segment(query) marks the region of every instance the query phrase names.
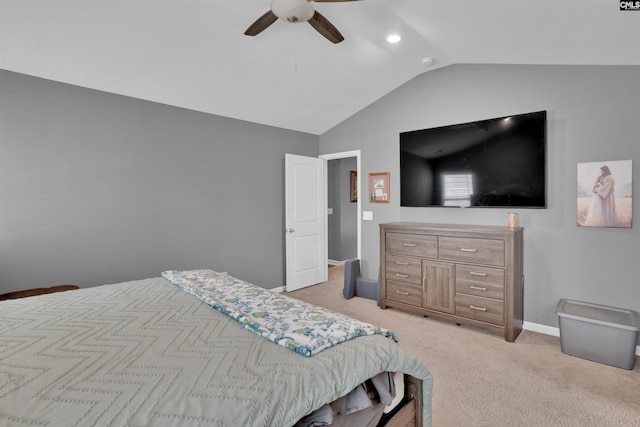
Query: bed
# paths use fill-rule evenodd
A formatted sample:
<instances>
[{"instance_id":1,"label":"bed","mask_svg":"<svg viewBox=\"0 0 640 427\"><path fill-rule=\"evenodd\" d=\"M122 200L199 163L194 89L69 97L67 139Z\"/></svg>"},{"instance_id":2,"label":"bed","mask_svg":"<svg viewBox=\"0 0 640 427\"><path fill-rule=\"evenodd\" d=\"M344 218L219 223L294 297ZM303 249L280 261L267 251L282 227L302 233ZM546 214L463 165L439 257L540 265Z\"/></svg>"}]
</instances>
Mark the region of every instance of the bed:
<instances>
[{"instance_id":1,"label":"bed","mask_svg":"<svg viewBox=\"0 0 640 427\"><path fill-rule=\"evenodd\" d=\"M431 425L431 373L419 360L401 349L388 332L370 333L314 348L278 338L256 326L251 319L269 316L263 313L248 315L239 312L235 306L219 306L210 295L176 281L181 272L165 272L160 277L4 301L0 302L0 426L282 426L309 425L309 418L345 399L359 389L370 391L371 380L391 372L397 392L405 394L393 410L381 418L388 425ZM219 282L225 282L225 292L237 292L229 283L241 285L267 298L277 298L276 307L296 300L246 283L225 274L214 272ZM334 425L356 425L357 413L346 413L342 419L335 414ZM323 309L308 304L304 312ZM382 400L381 394L374 391L375 399ZM378 405L391 409L386 401Z\"/></svg>"}]
</instances>

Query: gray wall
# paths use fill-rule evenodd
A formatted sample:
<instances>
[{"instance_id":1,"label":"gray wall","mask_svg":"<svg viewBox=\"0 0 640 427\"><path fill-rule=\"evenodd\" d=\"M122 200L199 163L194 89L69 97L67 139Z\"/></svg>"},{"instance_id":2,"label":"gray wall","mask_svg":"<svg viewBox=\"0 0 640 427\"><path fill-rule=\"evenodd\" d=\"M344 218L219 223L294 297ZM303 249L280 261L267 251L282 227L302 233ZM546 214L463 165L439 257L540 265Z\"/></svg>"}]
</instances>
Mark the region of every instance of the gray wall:
<instances>
[{"instance_id":1,"label":"gray wall","mask_svg":"<svg viewBox=\"0 0 640 427\"><path fill-rule=\"evenodd\" d=\"M318 136L239 121L72 86L0 70L0 292L65 283L75 283L83 287L157 276L165 269L211 268L224 271L267 288L282 286L284 281L283 231L284 153L318 156Z\"/></svg>"},{"instance_id":2,"label":"gray wall","mask_svg":"<svg viewBox=\"0 0 640 427\"><path fill-rule=\"evenodd\" d=\"M362 173L390 170L391 204L372 204L364 201L363 210L373 211L374 221L363 221L362 260L363 276L375 279L379 266L379 223L399 220L442 223L506 225L506 209L404 208L399 207L399 132L541 110L548 111L548 209L538 210L518 209L520 223L525 229L525 321L557 328L555 306L560 298L569 298L640 311L640 262L640 235L638 228L640 173L636 171L633 182L636 195L633 202L636 223L632 229L581 228L576 226L576 167L579 162L632 159L636 166L640 163L640 66L543 66L455 65L422 74L321 136L320 149L321 154L361 149Z\"/></svg>"},{"instance_id":3,"label":"gray wall","mask_svg":"<svg viewBox=\"0 0 640 427\"><path fill-rule=\"evenodd\" d=\"M328 259L336 261L343 261L357 257L357 203L350 201L350 172L357 169L356 157L328 160L328 207L333 209L333 213L328 216Z\"/></svg>"},{"instance_id":4,"label":"gray wall","mask_svg":"<svg viewBox=\"0 0 640 427\"><path fill-rule=\"evenodd\" d=\"M525 230L525 321L557 327L554 311L558 298L569 298L640 310L640 263L636 262L640 247L637 223L632 229L577 228L576 223L576 163L606 160L640 160L640 84L640 67L456 65L424 73L319 137L223 118L0 71L0 292L63 283L90 286L159 275L163 269L216 268L269 288L283 284L283 153L315 156L319 153L333 153L361 149L362 173L391 171L391 204L371 204L364 200L363 209L374 212L374 221L363 221L362 251L363 276L375 279L379 266L378 223L401 220L446 223L504 225L507 209L400 208L398 201L398 132L539 110L548 110L548 210L517 210ZM638 217L638 195L632 206ZM640 189L636 172L633 186Z\"/></svg>"}]
</instances>

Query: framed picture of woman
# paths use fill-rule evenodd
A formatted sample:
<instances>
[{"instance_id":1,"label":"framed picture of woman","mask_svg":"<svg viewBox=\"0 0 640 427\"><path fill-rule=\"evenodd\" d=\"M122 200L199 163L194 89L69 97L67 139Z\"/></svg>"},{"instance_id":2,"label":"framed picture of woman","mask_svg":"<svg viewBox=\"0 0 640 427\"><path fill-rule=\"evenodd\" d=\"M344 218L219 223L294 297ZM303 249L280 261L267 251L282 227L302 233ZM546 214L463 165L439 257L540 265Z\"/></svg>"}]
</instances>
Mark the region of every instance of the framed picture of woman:
<instances>
[{"instance_id":1,"label":"framed picture of woman","mask_svg":"<svg viewBox=\"0 0 640 427\"><path fill-rule=\"evenodd\" d=\"M632 228L632 160L618 160L616 161L605 161L578 163L577 168L577 226L582 227L599 227Z\"/></svg>"}]
</instances>

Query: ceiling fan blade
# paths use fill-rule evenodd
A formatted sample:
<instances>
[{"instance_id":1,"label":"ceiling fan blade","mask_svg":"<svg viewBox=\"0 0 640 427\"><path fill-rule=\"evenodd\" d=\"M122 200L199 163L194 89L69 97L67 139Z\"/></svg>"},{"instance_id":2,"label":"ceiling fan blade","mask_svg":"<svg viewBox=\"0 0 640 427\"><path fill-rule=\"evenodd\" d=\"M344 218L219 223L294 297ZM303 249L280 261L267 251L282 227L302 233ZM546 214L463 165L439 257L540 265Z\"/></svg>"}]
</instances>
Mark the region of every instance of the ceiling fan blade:
<instances>
[{"instance_id":1,"label":"ceiling fan blade","mask_svg":"<svg viewBox=\"0 0 640 427\"><path fill-rule=\"evenodd\" d=\"M330 41L335 44L339 43L345 39L340 32L323 16L318 12L316 10L313 16L308 22L322 35Z\"/></svg>"},{"instance_id":2,"label":"ceiling fan blade","mask_svg":"<svg viewBox=\"0 0 640 427\"><path fill-rule=\"evenodd\" d=\"M256 20L243 34L250 36L254 36L262 32L277 20L279 18L270 10Z\"/></svg>"}]
</instances>

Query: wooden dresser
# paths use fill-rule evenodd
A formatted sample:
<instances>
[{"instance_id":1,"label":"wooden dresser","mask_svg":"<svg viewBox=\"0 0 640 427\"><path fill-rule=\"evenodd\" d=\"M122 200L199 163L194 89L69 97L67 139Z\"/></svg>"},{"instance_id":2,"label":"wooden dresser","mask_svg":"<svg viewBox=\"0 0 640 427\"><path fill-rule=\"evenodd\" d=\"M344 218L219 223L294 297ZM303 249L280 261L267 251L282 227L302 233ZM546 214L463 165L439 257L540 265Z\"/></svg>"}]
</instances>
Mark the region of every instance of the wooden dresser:
<instances>
[{"instance_id":1,"label":"wooden dresser","mask_svg":"<svg viewBox=\"0 0 640 427\"><path fill-rule=\"evenodd\" d=\"M391 307L485 329L503 335L506 341L513 342L522 330L523 314L523 228L510 229L506 227L411 223L399 222L380 225L381 269L381 309Z\"/></svg>"}]
</instances>

